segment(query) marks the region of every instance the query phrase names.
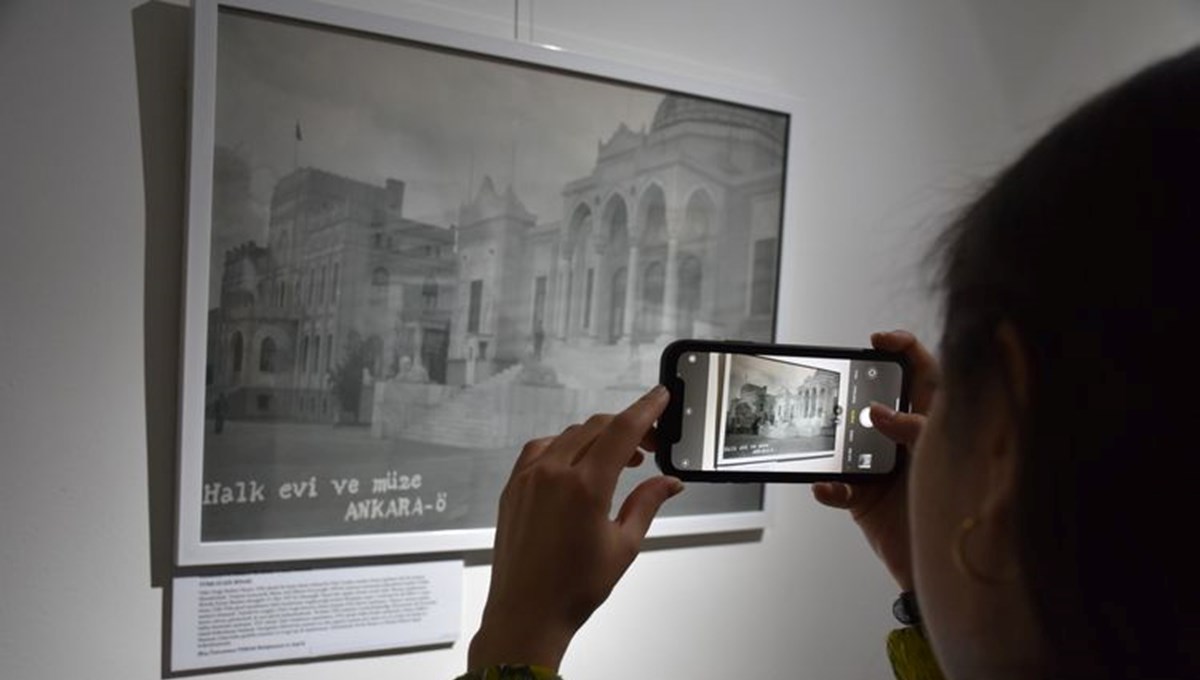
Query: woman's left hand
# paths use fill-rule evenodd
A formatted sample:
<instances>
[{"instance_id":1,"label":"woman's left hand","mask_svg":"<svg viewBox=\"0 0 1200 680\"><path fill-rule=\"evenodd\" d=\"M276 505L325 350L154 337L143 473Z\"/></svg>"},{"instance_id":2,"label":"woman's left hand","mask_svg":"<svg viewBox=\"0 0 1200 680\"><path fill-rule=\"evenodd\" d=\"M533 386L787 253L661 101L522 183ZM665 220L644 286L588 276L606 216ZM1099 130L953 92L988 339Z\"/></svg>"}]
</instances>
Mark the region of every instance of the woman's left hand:
<instances>
[{"instance_id":1,"label":"woman's left hand","mask_svg":"<svg viewBox=\"0 0 1200 680\"><path fill-rule=\"evenodd\" d=\"M625 500L614 520L610 516L615 487L623 468L642 462L638 447L654 448L652 426L668 403L667 391L659 385L618 415L594 415L584 424L570 426L559 435L531 441L522 449L500 500L491 583L480 629L470 645L469 666L473 669L502 664L530 664L556 669L573 635L605 599L637 555L651 522L663 503L684 488L678 478L659 476L643 481Z\"/></svg>"}]
</instances>

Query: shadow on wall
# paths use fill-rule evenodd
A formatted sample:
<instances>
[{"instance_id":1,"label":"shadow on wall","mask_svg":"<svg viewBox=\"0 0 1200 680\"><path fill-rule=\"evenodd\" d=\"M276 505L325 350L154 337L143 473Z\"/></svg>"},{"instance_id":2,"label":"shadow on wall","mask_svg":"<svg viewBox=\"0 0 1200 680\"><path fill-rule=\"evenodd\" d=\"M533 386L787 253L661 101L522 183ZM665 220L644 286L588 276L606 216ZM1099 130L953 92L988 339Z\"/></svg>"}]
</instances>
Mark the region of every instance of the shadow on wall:
<instances>
[{"instance_id":1,"label":"shadow on wall","mask_svg":"<svg viewBox=\"0 0 1200 680\"><path fill-rule=\"evenodd\" d=\"M145 213L144 292L143 326L148 494L149 511L151 586L166 587L173 563L176 469L182 263L185 217L190 9L161 2L147 2L132 10L132 19L141 133Z\"/></svg>"}]
</instances>

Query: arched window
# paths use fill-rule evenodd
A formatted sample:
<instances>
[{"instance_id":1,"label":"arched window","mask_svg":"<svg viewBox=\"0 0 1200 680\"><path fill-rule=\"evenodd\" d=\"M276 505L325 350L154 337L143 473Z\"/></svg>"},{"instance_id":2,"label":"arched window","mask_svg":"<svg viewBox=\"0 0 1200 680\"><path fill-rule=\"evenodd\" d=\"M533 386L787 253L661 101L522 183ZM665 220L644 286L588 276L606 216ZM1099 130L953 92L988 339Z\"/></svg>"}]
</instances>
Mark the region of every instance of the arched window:
<instances>
[{"instance_id":1,"label":"arched window","mask_svg":"<svg viewBox=\"0 0 1200 680\"><path fill-rule=\"evenodd\" d=\"M627 270L623 267L619 267L613 274L611 282L611 288L609 319L609 344L615 344L624 334L624 320L626 304Z\"/></svg>"},{"instance_id":2,"label":"arched window","mask_svg":"<svg viewBox=\"0 0 1200 680\"><path fill-rule=\"evenodd\" d=\"M711 227L714 209L712 201L705 190L701 189L695 192L688 201L685 211L685 223L684 232L688 238L701 238L707 235Z\"/></svg>"},{"instance_id":3,"label":"arched window","mask_svg":"<svg viewBox=\"0 0 1200 680\"><path fill-rule=\"evenodd\" d=\"M665 198L663 190L656 184L647 188L640 201L639 214L641 218L642 231L640 243L644 249L658 244L665 243L668 239L667 232Z\"/></svg>"},{"instance_id":4,"label":"arched window","mask_svg":"<svg viewBox=\"0 0 1200 680\"><path fill-rule=\"evenodd\" d=\"M682 255L678 261L677 305L676 310L678 321L676 333L684 337L693 337L697 320L699 316L702 284L702 266L699 258L692 255Z\"/></svg>"},{"instance_id":5,"label":"arched window","mask_svg":"<svg viewBox=\"0 0 1200 680\"><path fill-rule=\"evenodd\" d=\"M753 259L751 277L750 313L754 315L770 314L774 307L775 297L776 272L778 252L778 241L775 237L756 240L753 247Z\"/></svg>"},{"instance_id":6,"label":"arched window","mask_svg":"<svg viewBox=\"0 0 1200 680\"><path fill-rule=\"evenodd\" d=\"M656 336L660 331L662 324L662 312L665 284L665 270L662 261L653 261L644 268L642 287L642 303L638 318L640 335L644 338L651 338Z\"/></svg>"},{"instance_id":7,"label":"arched window","mask_svg":"<svg viewBox=\"0 0 1200 680\"><path fill-rule=\"evenodd\" d=\"M435 279L429 277L423 282L422 289L423 309L427 310L434 310L437 308L438 296L438 285Z\"/></svg>"},{"instance_id":8,"label":"arched window","mask_svg":"<svg viewBox=\"0 0 1200 680\"><path fill-rule=\"evenodd\" d=\"M483 280L477 279L470 282L468 304L467 333L478 333L481 327L482 311Z\"/></svg>"},{"instance_id":9,"label":"arched window","mask_svg":"<svg viewBox=\"0 0 1200 680\"><path fill-rule=\"evenodd\" d=\"M244 350L244 343L242 334L236 330L231 337L232 371L238 374L242 369Z\"/></svg>"},{"instance_id":10,"label":"arched window","mask_svg":"<svg viewBox=\"0 0 1200 680\"><path fill-rule=\"evenodd\" d=\"M276 369L276 364L277 346L273 338L267 337L260 342L259 359L259 370L264 373L273 373Z\"/></svg>"},{"instance_id":11,"label":"arched window","mask_svg":"<svg viewBox=\"0 0 1200 680\"><path fill-rule=\"evenodd\" d=\"M586 330L590 329L591 325L592 307L595 283L594 279L595 269L589 267L586 271L584 298L584 306L582 323L582 327Z\"/></svg>"},{"instance_id":12,"label":"arched window","mask_svg":"<svg viewBox=\"0 0 1200 680\"><path fill-rule=\"evenodd\" d=\"M370 296L370 303L377 305L382 304L386 298L389 281L389 273L387 269L382 267L378 267L373 271L371 280L372 286Z\"/></svg>"},{"instance_id":13,"label":"arched window","mask_svg":"<svg viewBox=\"0 0 1200 680\"><path fill-rule=\"evenodd\" d=\"M365 366L372 377L381 375L382 362L383 361L382 341L378 335L373 335L367 339L363 350L365 362Z\"/></svg>"}]
</instances>

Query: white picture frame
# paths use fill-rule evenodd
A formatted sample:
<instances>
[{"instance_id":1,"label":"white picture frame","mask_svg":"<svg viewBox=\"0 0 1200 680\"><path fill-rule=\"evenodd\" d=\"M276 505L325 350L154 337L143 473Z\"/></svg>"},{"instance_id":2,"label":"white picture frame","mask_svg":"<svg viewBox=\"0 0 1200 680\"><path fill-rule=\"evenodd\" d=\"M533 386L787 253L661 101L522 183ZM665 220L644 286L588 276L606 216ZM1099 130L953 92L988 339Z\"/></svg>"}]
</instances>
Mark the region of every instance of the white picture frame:
<instances>
[{"instance_id":1,"label":"white picture frame","mask_svg":"<svg viewBox=\"0 0 1200 680\"><path fill-rule=\"evenodd\" d=\"M612 410L657 380L657 348L686 330L688 336L771 341L782 324L778 290L792 284L778 266L796 209L795 163L799 157L794 100L565 51L298 0L195 0L180 408L176 565L188 566L456 552L491 548L492 526L337 530L312 528L308 493L331 499L343 523L357 522L352 504L390 494L439 512L457 512L429 476L399 465L337 469L336 449L379 447L371 442L422 441L458 456L455 435L448 424L451 400L492 392L505 417L487 470L471 472L491 497L469 502L463 518L492 505L522 436L555 434L567 403ZM378 103L331 100L330 91L361 92L371 65L337 63L360 50L378 60L378 51L426 52L431 61L471 62L546 85L559 100L531 85L514 104L569 100L563 93L606 87L622 99L595 109L621 109L594 143L595 162L546 190L560 161L527 141L538 133L576 139L573 126L551 122L512 134L508 177L493 171L503 153L458 154L442 179L384 177L434 165L462 149L447 144L382 171L370 148L384 146L404 123L379 124L390 134L360 139L346 115L384 116ZM688 490L695 504L719 487L732 501L716 496L709 507L657 518L651 537L764 529L771 501L761 485L716 485ZM462 174L457 209L405 214L426 188L428 206ZM483 270L468 270L491 239L519 239ZM492 102L481 94L478 106L445 104L438 117L449 127ZM240 76L220 42L242 24ZM592 388L595 372L573 368L597 362L626 379ZM661 165L635 172L611 159L640 153ZM344 258L319 270L307 265L321 247ZM306 449L304 464L293 461L286 442L325 440ZM260 114L283 128L274 137L255 136ZM531 394L548 394L532 414L511 409ZM466 92L473 76L459 74L444 96ZM290 53L298 32L311 32L314 47ZM270 78L299 84L290 104ZM310 140L322 126L342 138L318 146ZM381 319L385 330L373 335L352 319ZM250 111L241 115L218 105L222 94ZM648 120L645 106L657 96L653 118L643 130L625 123ZM544 168L540 177L521 182L521 167ZM369 204L383 216L358 219L356 211ZM294 136L290 172L284 157L287 135ZM246 232L260 235L255 244L229 240ZM682 177L705 186L684 195ZM337 235L318 244L313 235L322 228ZM532 255L539 247L549 254L539 266ZM370 262L401 262L397 271Z\"/></svg>"}]
</instances>

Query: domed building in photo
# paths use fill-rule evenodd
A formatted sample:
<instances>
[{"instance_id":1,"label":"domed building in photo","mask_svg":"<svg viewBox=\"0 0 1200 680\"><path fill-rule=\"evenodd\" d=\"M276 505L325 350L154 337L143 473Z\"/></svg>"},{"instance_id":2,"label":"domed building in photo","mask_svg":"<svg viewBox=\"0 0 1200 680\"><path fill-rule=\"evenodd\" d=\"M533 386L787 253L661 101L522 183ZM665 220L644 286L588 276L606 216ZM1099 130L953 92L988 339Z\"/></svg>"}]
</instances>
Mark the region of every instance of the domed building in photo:
<instances>
[{"instance_id":1,"label":"domed building in photo","mask_svg":"<svg viewBox=\"0 0 1200 680\"><path fill-rule=\"evenodd\" d=\"M783 117L718 102L674 95L663 98L649 129L635 132L623 124L597 146L596 163L589 174L564 185L562 223L537 223L511 191L500 193L487 179L472 201L463 207L459 226L460 259L473 271L490 272L460 279L459 325L467 329L452 342L451 356L465 360L483 357L489 375L518 362L541 335L547 359L561 372L574 373L576 349L635 345L661 346L675 337L728 338L769 341L772 336L787 129ZM494 260L486 269L475 269L484 257Z\"/></svg>"}]
</instances>

